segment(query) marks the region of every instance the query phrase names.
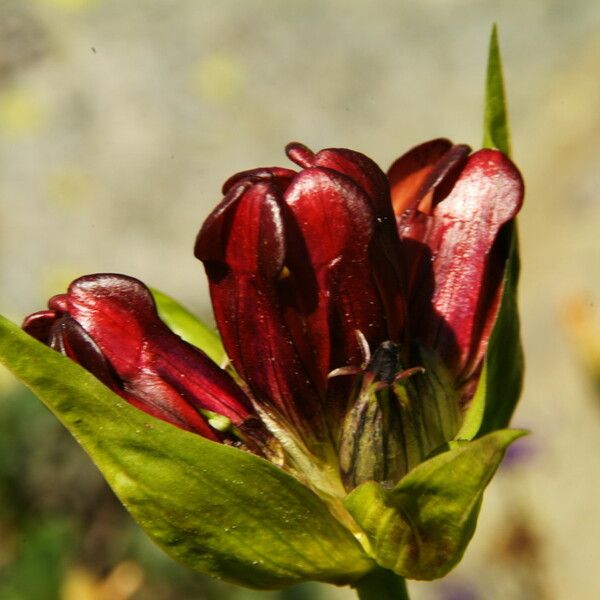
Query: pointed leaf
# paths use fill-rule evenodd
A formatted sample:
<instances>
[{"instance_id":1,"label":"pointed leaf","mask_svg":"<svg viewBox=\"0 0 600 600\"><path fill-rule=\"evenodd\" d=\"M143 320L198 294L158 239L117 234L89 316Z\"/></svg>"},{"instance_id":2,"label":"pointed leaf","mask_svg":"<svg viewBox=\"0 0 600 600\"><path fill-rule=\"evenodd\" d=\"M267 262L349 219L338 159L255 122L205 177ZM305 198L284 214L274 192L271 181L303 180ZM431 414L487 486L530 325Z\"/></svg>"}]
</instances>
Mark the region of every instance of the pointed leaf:
<instances>
[{"instance_id":1,"label":"pointed leaf","mask_svg":"<svg viewBox=\"0 0 600 600\"><path fill-rule=\"evenodd\" d=\"M501 59L496 25L494 25L490 36L486 82L484 108L484 131L483 146L487 148L496 148L510 156L510 139L505 94L504 89Z\"/></svg>"},{"instance_id":2,"label":"pointed leaf","mask_svg":"<svg viewBox=\"0 0 600 600\"><path fill-rule=\"evenodd\" d=\"M490 434L476 441L453 443L453 448L422 463L406 475L395 488L388 491L375 482L367 482L352 492L346 499L346 506L366 533L372 546L374 555L380 565L408 578L429 580L441 577L459 562L474 532L483 492L496 470L509 444L526 433L518 430L502 430Z\"/></svg>"},{"instance_id":3,"label":"pointed leaf","mask_svg":"<svg viewBox=\"0 0 600 600\"><path fill-rule=\"evenodd\" d=\"M221 364L227 358L218 333L205 324L174 299L156 289L151 290L161 320L175 333L187 342L201 349L217 364Z\"/></svg>"},{"instance_id":4,"label":"pointed leaf","mask_svg":"<svg viewBox=\"0 0 600 600\"><path fill-rule=\"evenodd\" d=\"M520 336L520 326L517 302L517 291L520 267L517 224L513 222L504 234L510 241L510 252L504 277L503 291L500 308L488 346L484 364L477 390L465 417L463 425L457 437L461 439L470 439L508 425L521 392L524 368L524 359ZM484 147L496 147L510 154L510 140L497 30L494 24L490 40L484 115Z\"/></svg>"},{"instance_id":5,"label":"pointed leaf","mask_svg":"<svg viewBox=\"0 0 600 600\"><path fill-rule=\"evenodd\" d=\"M181 430L132 407L78 365L35 340L0 316L0 358L8 368L38 395L71 432L96 463L116 493L134 517L163 549L179 561L197 570L238 583L259 588L276 588L309 579L338 583L348 583L364 575L373 566L354 537L336 520L318 497L285 472L258 457Z\"/></svg>"}]
</instances>

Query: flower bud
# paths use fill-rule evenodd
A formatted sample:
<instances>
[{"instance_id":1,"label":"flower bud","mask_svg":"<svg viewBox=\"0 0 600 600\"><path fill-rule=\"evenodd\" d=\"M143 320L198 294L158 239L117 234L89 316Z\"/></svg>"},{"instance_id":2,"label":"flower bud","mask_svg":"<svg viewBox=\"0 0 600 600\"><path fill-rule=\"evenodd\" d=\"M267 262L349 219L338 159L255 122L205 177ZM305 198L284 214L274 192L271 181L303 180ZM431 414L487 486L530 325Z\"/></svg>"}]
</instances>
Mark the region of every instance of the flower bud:
<instances>
[{"instance_id":1,"label":"flower bud","mask_svg":"<svg viewBox=\"0 0 600 600\"><path fill-rule=\"evenodd\" d=\"M23 324L25 331L83 366L110 388L139 409L179 427L212 440L242 447L261 454L267 453L271 437L255 414L251 401L227 373L214 364L204 353L179 338L159 319L151 293L140 281L122 275L98 274L79 278L71 284L67 293L53 297L49 302L49 310L38 312L26 318Z\"/></svg>"}]
</instances>

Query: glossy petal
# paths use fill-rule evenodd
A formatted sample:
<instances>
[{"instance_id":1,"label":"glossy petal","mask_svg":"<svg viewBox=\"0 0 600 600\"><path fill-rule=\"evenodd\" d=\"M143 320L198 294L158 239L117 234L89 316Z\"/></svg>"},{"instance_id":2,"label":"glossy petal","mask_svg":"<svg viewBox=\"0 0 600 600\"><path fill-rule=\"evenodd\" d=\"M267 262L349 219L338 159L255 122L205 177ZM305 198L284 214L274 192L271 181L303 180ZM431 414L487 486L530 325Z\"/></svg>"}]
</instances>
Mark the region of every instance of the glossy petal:
<instances>
[{"instance_id":1,"label":"glossy petal","mask_svg":"<svg viewBox=\"0 0 600 600\"><path fill-rule=\"evenodd\" d=\"M391 216L389 186L385 175L377 165L370 158L358 152L341 148L323 149L316 154L313 163L312 167L324 167L343 174L353 180L370 198L374 212L379 216Z\"/></svg>"},{"instance_id":2,"label":"glossy petal","mask_svg":"<svg viewBox=\"0 0 600 600\"><path fill-rule=\"evenodd\" d=\"M118 391L121 387L118 377L96 343L78 323L66 314L57 319L49 331L47 343L50 347L64 355L76 361L114 391Z\"/></svg>"},{"instance_id":3,"label":"glossy petal","mask_svg":"<svg viewBox=\"0 0 600 600\"><path fill-rule=\"evenodd\" d=\"M408 210L415 210L429 195L429 208L431 208L431 200L430 195L438 186L448 173L463 166L470 151L469 147L465 145L453 145L448 139L440 138L418 145L410 150L394 162L388 172L388 176L394 213L400 218Z\"/></svg>"},{"instance_id":4,"label":"glossy petal","mask_svg":"<svg viewBox=\"0 0 600 600\"><path fill-rule=\"evenodd\" d=\"M389 185L386 176L374 162L362 154L349 149L324 149L315 156L314 167L325 167L343 174L352 179L368 196L375 216L375 227L370 252L371 268L380 293L386 316L388 331L388 339L400 341L403 336L406 316L405 295L405 286L400 259L400 247L394 214L392 210Z\"/></svg>"},{"instance_id":5,"label":"glossy petal","mask_svg":"<svg viewBox=\"0 0 600 600\"><path fill-rule=\"evenodd\" d=\"M387 337L387 327L379 293L373 281L369 253L374 232L375 218L368 197L351 179L337 172L321 168L308 168L297 176L286 192L285 201L290 210L288 246L289 268L294 279L296 295L299 300L299 312L304 319L311 346L315 348L322 377L326 377L331 370L342 366L362 364L363 356L357 340L356 331L360 331L371 345L375 346Z\"/></svg>"},{"instance_id":6,"label":"glossy petal","mask_svg":"<svg viewBox=\"0 0 600 600\"><path fill-rule=\"evenodd\" d=\"M269 181L277 186L283 191L297 173L293 170L277 167L269 167L267 168L259 168L243 171L235 174L225 181L222 187L223 194L227 194L232 188L245 181L253 182L262 181Z\"/></svg>"},{"instance_id":7,"label":"glossy petal","mask_svg":"<svg viewBox=\"0 0 600 600\"><path fill-rule=\"evenodd\" d=\"M250 402L230 377L200 351L183 341L169 330L159 318L149 290L139 281L122 275L101 274L82 277L72 283L67 294L56 296L50 300L49 306L56 316L56 321L49 330L46 343L78 362L135 406L163 420L216 441L224 439L226 435L210 427L201 411L209 411L228 418L234 426L244 429L247 423L255 420ZM29 332L43 320L44 316L34 316L25 321L24 328Z\"/></svg>"},{"instance_id":8,"label":"glossy petal","mask_svg":"<svg viewBox=\"0 0 600 600\"><path fill-rule=\"evenodd\" d=\"M463 382L479 368L497 311L508 248L501 228L518 213L523 197L523 182L515 166L500 151L482 150L472 155L458 174L462 153L454 145L441 159L443 164L436 163L425 180L432 188L423 185L411 197L411 207L398 217L399 231L403 246L403 257L409 277L410 313L413 335L422 343L440 354L450 368ZM419 209L427 196L434 199L428 202L429 213Z\"/></svg>"},{"instance_id":9,"label":"glossy petal","mask_svg":"<svg viewBox=\"0 0 600 600\"><path fill-rule=\"evenodd\" d=\"M280 292L286 254L285 233L278 187L271 181L254 181L245 179L231 189L224 200L206 220L196 242L195 255L204 262L209 281L215 316L227 353L238 373L249 386L263 407L274 409L299 431L310 436L312 426L320 421L321 401L318 389L310 375L310 370L300 358L284 318L284 308Z\"/></svg>"},{"instance_id":10,"label":"glossy petal","mask_svg":"<svg viewBox=\"0 0 600 600\"><path fill-rule=\"evenodd\" d=\"M42 342L47 343L51 329L57 318L57 314L56 311L50 310L43 310L32 314L25 318L23 322L22 327L28 334Z\"/></svg>"}]
</instances>

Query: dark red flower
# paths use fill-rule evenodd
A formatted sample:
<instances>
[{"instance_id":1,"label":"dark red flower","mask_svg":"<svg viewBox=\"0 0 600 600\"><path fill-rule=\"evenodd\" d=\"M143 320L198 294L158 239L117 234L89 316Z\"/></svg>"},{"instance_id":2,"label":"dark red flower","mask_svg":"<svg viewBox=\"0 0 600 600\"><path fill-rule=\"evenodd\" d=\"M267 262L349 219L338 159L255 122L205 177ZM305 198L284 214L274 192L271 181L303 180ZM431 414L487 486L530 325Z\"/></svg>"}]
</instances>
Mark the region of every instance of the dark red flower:
<instances>
[{"instance_id":1,"label":"dark red flower","mask_svg":"<svg viewBox=\"0 0 600 600\"><path fill-rule=\"evenodd\" d=\"M348 464L362 461L370 453L391 443L381 432L390 426L368 406L381 404L380 387L372 388L373 377L365 377L362 386L345 378L329 378L328 374L351 374L368 367L368 355L391 341L397 358L394 374L378 378L391 387L396 375L424 365L430 373L403 384L412 403L456 403L462 408L470 399L497 312L508 248L501 231L520 209L523 193L521 177L509 159L496 150L482 150L471 155L468 146L454 146L446 140L435 140L411 150L392 165L388 179L367 156L345 149L328 149L315 154L297 142L287 146L288 157L303 168L298 172L276 167L251 170L235 175L224 184L225 198L204 223L196 242L195 255L205 263L217 323L227 352L235 368L266 412L286 431L294 431L317 457L345 449ZM422 405L410 409L419 426L431 431L421 455L454 436L460 423L454 407L446 408L448 426L434 425ZM355 431L366 421L379 423L347 443L348 430ZM437 389L440 380L448 381L451 392Z\"/></svg>"},{"instance_id":2,"label":"dark red flower","mask_svg":"<svg viewBox=\"0 0 600 600\"><path fill-rule=\"evenodd\" d=\"M328 408L329 371L344 365L360 364L363 358L356 334L359 330L373 346L388 338L388 320L395 324L401 317L403 308L398 265L389 265L375 255L374 239L388 244L397 251L398 240L394 228L386 179L375 164L364 156L348 151L325 151L315 156L298 144L289 146L289 155L307 168L299 173L276 168L251 171L234 176L223 186L227 196L206 221L196 243L196 256L204 261L209 279L215 315L229 358L262 406L268 407L304 438L328 442L346 408L338 402ZM388 210L378 223L377 205ZM391 260L398 261L398 253L387 252Z\"/></svg>"},{"instance_id":3,"label":"dark red flower","mask_svg":"<svg viewBox=\"0 0 600 600\"><path fill-rule=\"evenodd\" d=\"M180 339L159 319L150 291L140 282L130 277L113 274L98 274L79 278L71 284L67 293L55 296L48 303L49 309L26 317L22 327L31 335L79 363L114 391L141 410L186 430L197 433L209 439L246 447L260 454L269 436L257 416L249 399L228 374L217 366L201 351Z\"/></svg>"},{"instance_id":4,"label":"dark red flower","mask_svg":"<svg viewBox=\"0 0 600 600\"><path fill-rule=\"evenodd\" d=\"M499 151L485 149L472 154L466 145L454 145L446 139L436 139L412 149L393 164L388 173L394 210L397 216L399 233L402 240L402 259L409 305L411 336L440 355L459 381L463 383L478 372L498 310L510 238L503 230L520 209L523 197L523 182L514 164Z\"/></svg>"},{"instance_id":5,"label":"dark red flower","mask_svg":"<svg viewBox=\"0 0 600 600\"><path fill-rule=\"evenodd\" d=\"M516 167L498 150L482 150L471 154L469 147L438 139L412 149L393 164L387 177L367 156L345 149L327 149L315 154L298 142L287 146L288 157L302 168L298 171L276 167L255 169L234 175L224 185L225 198L206 220L196 240L195 255L203 261L208 276L215 317L229 359L245 390L197 349L179 339L159 319L149 290L135 279L116 275L92 275L74 281L67 294L51 298L49 309L26 318L25 330L80 363L116 392L146 412L215 441L236 444L273 460L280 443L286 454L285 465L320 490L338 494L340 477L348 490L369 479L392 484L435 449L454 437L476 387L486 349L498 312L510 242L510 223L522 204L523 184Z\"/></svg>"}]
</instances>

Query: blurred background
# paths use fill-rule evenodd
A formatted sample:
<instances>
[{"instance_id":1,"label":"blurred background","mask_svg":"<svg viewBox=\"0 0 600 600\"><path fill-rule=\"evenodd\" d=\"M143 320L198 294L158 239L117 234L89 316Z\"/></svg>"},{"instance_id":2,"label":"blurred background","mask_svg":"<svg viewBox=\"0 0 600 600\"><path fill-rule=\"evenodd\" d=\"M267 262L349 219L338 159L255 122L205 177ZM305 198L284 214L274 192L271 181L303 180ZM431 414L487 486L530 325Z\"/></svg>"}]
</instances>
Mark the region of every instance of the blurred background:
<instances>
[{"instance_id":1,"label":"blurred background","mask_svg":"<svg viewBox=\"0 0 600 600\"><path fill-rule=\"evenodd\" d=\"M594 600L600 597L600 467L600 97L600 3L595 0L423 0L419 2L340 0L129 0L0 0L0 312L18 322L82 273L110 271L131 274L174 296L204 318L211 320L204 271L192 255L193 240L202 221L220 197L220 185L232 172L261 165L287 165L282 147L293 139L313 147L344 146L363 151L385 169L399 154L421 141L440 136L478 146L481 138L481 110L488 35L493 20L499 25L512 127L514 158L527 180L526 205L520 218L522 257L521 304L527 367L525 392L513 424L535 432L514 448L487 493L477 533L461 565L442 582L409 585L414 600ZM85 455L49 413L5 371L0 371L0 600L336 600L354 598L350 590L309 584L278 593L260 594L213 581L180 568L153 546L120 506Z\"/></svg>"}]
</instances>

